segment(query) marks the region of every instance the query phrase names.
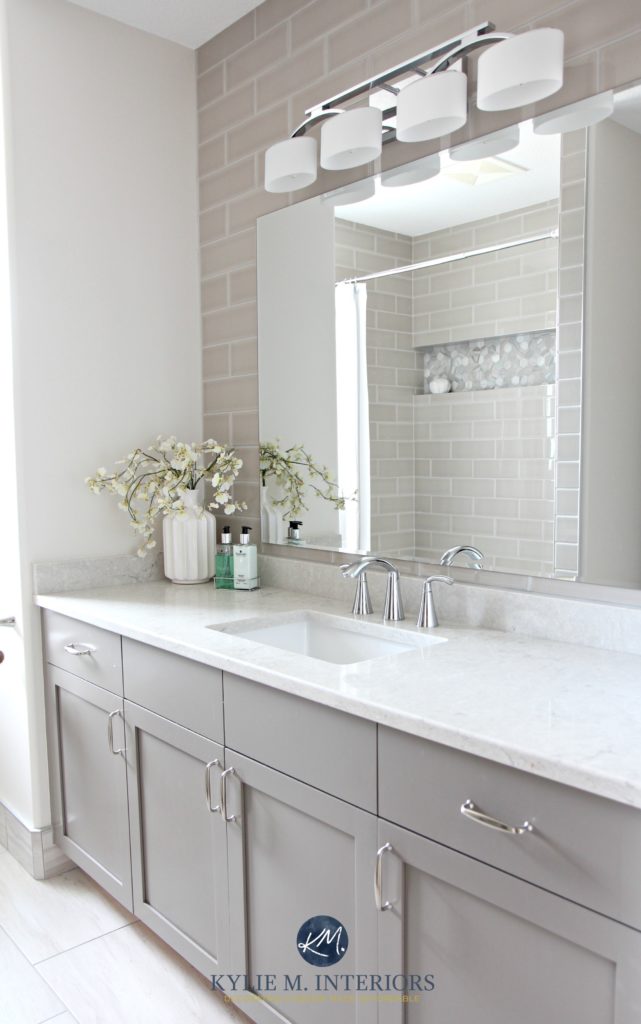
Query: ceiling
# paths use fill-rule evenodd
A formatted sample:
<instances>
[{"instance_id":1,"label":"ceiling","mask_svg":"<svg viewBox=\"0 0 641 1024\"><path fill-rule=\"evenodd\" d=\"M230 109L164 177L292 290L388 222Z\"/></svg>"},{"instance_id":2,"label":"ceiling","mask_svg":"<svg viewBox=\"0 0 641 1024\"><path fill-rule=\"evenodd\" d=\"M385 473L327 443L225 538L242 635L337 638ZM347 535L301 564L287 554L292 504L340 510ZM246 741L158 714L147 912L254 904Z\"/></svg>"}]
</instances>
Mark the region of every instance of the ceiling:
<instances>
[{"instance_id":1,"label":"ceiling","mask_svg":"<svg viewBox=\"0 0 641 1024\"><path fill-rule=\"evenodd\" d=\"M394 188L381 188L380 180L376 180L376 193L371 199L355 204L336 207L335 217L410 236L420 235L558 198L559 190L560 145L558 136L534 136L530 121L521 125L520 144L500 158L507 165L506 170L515 169L514 173L492 180L491 176L482 177L477 181L465 180L465 163L451 161L443 155L441 174L422 183Z\"/></svg>"},{"instance_id":2,"label":"ceiling","mask_svg":"<svg viewBox=\"0 0 641 1024\"><path fill-rule=\"evenodd\" d=\"M264 0L70 0L75 4L131 26L191 48L195 49L258 6Z\"/></svg>"}]
</instances>

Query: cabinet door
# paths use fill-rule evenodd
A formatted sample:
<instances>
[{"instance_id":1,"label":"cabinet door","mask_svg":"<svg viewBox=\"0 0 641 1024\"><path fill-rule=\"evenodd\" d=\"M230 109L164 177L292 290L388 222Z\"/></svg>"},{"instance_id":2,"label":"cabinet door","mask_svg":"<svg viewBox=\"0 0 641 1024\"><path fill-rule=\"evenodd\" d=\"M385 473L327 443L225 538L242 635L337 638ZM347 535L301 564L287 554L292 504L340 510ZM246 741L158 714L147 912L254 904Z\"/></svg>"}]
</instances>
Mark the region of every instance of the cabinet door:
<instances>
[{"instance_id":1,"label":"cabinet door","mask_svg":"<svg viewBox=\"0 0 641 1024\"><path fill-rule=\"evenodd\" d=\"M233 973L247 976L252 1002L236 1001L258 1024L276 1021L307 1024L368 1024L376 1020L376 1005L367 997L344 991L344 982L334 989L334 979L346 976L376 972L376 912L373 896L376 832L376 818L368 813L227 749L226 807L228 836L231 946L230 962ZM310 918L331 917L343 927L336 941L319 946L321 961L330 960L328 967L309 964L299 951L299 930ZM334 954L346 948L341 958L334 963Z\"/></svg>"},{"instance_id":2,"label":"cabinet door","mask_svg":"<svg viewBox=\"0 0 641 1024\"><path fill-rule=\"evenodd\" d=\"M134 913L207 977L219 971L226 954L227 918L227 876L225 828L220 813L216 809L224 752L222 746L125 700L127 726Z\"/></svg>"},{"instance_id":3,"label":"cabinet door","mask_svg":"<svg viewBox=\"0 0 641 1024\"><path fill-rule=\"evenodd\" d=\"M132 911L132 899L123 705L122 698L96 685L49 664L46 684L47 726L54 840L64 853L97 881L123 905Z\"/></svg>"},{"instance_id":4,"label":"cabinet door","mask_svg":"<svg viewBox=\"0 0 641 1024\"><path fill-rule=\"evenodd\" d=\"M445 1024L468 1021L478 1024L565 1024L632 1024L641 1020L641 934L596 913L418 835L382 821L379 825L379 847L392 846L381 854L383 902L392 906L379 912L379 948L381 967L386 973L418 976L433 975L435 990L410 992L409 1002L381 1004L380 1020L386 1024Z\"/></svg>"}]
</instances>

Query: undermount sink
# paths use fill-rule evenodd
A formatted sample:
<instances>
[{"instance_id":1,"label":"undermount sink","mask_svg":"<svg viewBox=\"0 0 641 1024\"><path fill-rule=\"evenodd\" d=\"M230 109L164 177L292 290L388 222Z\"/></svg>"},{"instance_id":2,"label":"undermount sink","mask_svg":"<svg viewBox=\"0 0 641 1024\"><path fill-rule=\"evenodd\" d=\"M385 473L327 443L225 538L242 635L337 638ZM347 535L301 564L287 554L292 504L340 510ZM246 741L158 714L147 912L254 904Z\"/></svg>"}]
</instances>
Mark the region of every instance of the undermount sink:
<instances>
[{"instance_id":1,"label":"undermount sink","mask_svg":"<svg viewBox=\"0 0 641 1024\"><path fill-rule=\"evenodd\" d=\"M435 644L446 642L446 638L420 634L381 624L359 622L324 613L308 611L300 611L269 616L232 623L224 626L209 626L208 628L247 639L257 643L337 664L351 664L408 653Z\"/></svg>"}]
</instances>

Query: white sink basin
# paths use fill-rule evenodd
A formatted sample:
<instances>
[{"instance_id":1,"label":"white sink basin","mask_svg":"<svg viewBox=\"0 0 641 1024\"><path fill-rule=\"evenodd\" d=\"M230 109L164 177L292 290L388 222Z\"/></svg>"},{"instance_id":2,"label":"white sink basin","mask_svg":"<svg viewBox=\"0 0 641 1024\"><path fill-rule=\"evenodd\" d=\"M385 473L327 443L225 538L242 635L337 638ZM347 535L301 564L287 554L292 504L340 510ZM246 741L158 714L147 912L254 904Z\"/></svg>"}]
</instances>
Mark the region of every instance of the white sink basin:
<instances>
[{"instance_id":1,"label":"white sink basin","mask_svg":"<svg viewBox=\"0 0 641 1024\"><path fill-rule=\"evenodd\" d=\"M257 643L337 664L349 664L367 661L383 657L396 656L439 643L446 642L446 638L411 632L383 624L367 623L311 611L300 611L241 621L223 626L211 626L207 628L245 638Z\"/></svg>"}]
</instances>

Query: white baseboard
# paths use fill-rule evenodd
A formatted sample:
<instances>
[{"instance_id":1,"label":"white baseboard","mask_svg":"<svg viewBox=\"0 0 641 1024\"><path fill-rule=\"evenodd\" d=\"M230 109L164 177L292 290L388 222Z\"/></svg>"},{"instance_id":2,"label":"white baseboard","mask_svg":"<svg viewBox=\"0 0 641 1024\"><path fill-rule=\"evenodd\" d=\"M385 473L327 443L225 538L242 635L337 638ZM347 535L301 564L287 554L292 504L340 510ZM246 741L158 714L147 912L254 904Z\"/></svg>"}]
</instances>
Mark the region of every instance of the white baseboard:
<instances>
[{"instance_id":1,"label":"white baseboard","mask_svg":"<svg viewBox=\"0 0 641 1024\"><path fill-rule=\"evenodd\" d=\"M53 831L51 827L40 829L30 829L15 816L10 810L0 803L0 846L4 847L21 865L27 872L37 879L45 879L72 869L75 865L60 850L53 842Z\"/></svg>"}]
</instances>

